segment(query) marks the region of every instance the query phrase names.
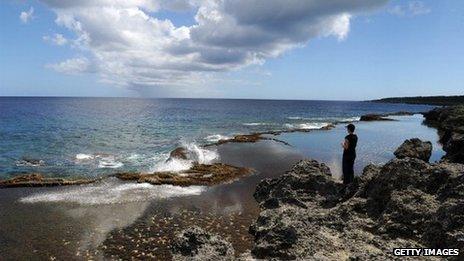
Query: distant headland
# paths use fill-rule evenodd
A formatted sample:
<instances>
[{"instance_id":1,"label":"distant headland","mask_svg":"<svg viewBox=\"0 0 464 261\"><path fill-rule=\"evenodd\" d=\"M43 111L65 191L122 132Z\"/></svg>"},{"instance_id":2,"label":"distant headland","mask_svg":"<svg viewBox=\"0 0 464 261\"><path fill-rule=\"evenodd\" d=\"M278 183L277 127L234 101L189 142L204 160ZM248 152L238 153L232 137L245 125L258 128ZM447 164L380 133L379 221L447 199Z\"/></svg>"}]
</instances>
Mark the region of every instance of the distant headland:
<instances>
[{"instance_id":1,"label":"distant headland","mask_svg":"<svg viewBox=\"0 0 464 261\"><path fill-rule=\"evenodd\" d=\"M404 97L397 97L385 98L374 100L371 102L388 103L395 103L416 104L437 105L442 106L446 106L464 104L464 95L457 95L455 96L426 96Z\"/></svg>"}]
</instances>

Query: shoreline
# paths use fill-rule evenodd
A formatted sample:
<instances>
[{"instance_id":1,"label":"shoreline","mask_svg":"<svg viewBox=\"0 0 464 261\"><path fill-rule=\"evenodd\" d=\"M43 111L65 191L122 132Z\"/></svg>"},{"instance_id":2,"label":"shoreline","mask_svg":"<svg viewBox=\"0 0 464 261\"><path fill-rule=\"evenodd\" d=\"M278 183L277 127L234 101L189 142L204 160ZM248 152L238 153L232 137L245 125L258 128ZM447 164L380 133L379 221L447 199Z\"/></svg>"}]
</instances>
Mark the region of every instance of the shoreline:
<instances>
[{"instance_id":1,"label":"shoreline","mask_svg":"<svg viewBox=\"0 0 464 261\"><path fill-rule=\"evenodd\" d=\"M247 166L223 166L223 170L229 173L231 177L224 175L219 179L216 179L218 171L213 171L211 177L205 178L201 182L190 179L189 175L196 172L194 166L198 165L198 162L193 161L194 165L189 169L178 171L165 171L149 173L135 172L118 172L93 179L82 178L78 177L72 178L47 178L43 173L31 172L15 176L9 179L0 180L0 189L24 187L41 187L64 186L69 186L90 184L110 177L116 177L128 181L136 181L140 183L144 180L155 185L170 184L185 186L194 185L205 185L209 186L232 180L243 175L235 175L236 171L231 169L239 170ZM403 111L389 113L377 114L372 113L359 116L359 120L349 121L335 121L316 129L297 128L285 130L272 130L257 132L252 132L248 134L236 134L231 138L218 140L217 142L213 142L201 145L202 148L206 148L231 143L254 143L263 140L267 140L281 143L287 146L293 146L289 143L280 139L264 136L267 135L278 136L282 134L299 132L304 133L315 131L323 131L330 130L341 124L362 121L396 121L387 117L394 116L409 116L424 113L415 113ZM185 147L177 147L170 152L170 156L167 161L175 159L185 160L189 160L189 153ZM199 164L204 169L212 168L218 170L214 164ZM172 177L177 173L182 175L174 180ZM164 175L169 175L171 178L158 178ZM248 173L252 173L251 169ZM155 178L156 182L152 179ZM149 181L151 176L151 182Z\"/></svg>"}]
</instances>

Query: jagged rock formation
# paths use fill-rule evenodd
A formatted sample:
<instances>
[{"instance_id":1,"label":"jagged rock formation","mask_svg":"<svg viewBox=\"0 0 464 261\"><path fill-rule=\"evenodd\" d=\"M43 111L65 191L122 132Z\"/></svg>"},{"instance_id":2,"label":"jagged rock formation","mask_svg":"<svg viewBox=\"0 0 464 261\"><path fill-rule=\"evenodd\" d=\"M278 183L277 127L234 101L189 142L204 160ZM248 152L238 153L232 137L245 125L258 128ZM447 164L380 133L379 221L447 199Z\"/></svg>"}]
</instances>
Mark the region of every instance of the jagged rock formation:
<instances>
[{"instance_id":1,"label":"jagged rock formation","mask_svg":"<svg viewBox=\"0 0 464 261\"><path fill-rule=\"evenodd\" d=\"M413 158L417 158L425 161L428 162L431 156L432 152L432 143L429 141L424 142L417 138L413 138L413 139L406 140L402 145L395 150L394 155L398 158L402 159L408 157Z\"/></svg>"},{"instance_id":2,"label":"jagged rock formation","mask_svg":"<svg viewBox=\"0 0 464 261\"><path fill-rule=\"evenodd\" d=\"M179 172L157 172L148 174L138 173L120 173L113 175L122 180L131 181L136 181L140 183L146 182L155 185L159 185L166 184L180 186L203 185L213 185L230 181L253 173L253 169L242 167L238 167L222 163L206 164L199 164L195 163L190 169Z\"/></svg>"},{"instance_id":3,"label":"jagged rock formation","mask_svg":"<svg viewBox=\"0 0 464 261\"><path fill-rule=\"evenodd\" d=\"M444 159L453 162L464 163L464 105L451 107L437 108L428 112L423 114L425 118L424 123L430 126L436 127L440 136L440 141L443 145L443 149L446 153Z\"/></svg>"},{"instance_id":4,"label":"jagged rock formation","mask_svg":"<svg viewBox=\"0 0 464 261\"><path fill-rule=\"evenodd\" d=\"M184 230L175 237L174 242L172 246L173 260L234 260L234 250L231 244L218 236L209 233L198 227L192 227Z\"/></svg>"},{"instance_id":5,"label":"jagged rock formation","mask_svg":"<svg viewBox=\"0 0 464 261\"><path fill-rule=\"evenodd\" d=\"M256 238L252 253L255 257L264 259L333 260L358 259L362 260L394 258L392 250L399 247L412 247L455 248L464 249L464 165L444 162L432 165L426 162L422 154L417 152L423 151L422 142L406 143L414 153L402 154L402 158L393 159L383 166L367 165L362 176L344 190L342 185L333 181L327 167L313 160L300 161L289 172L278 178L262 181L258 186L254 195L262 210L257 220L250 228L250 233Z\"/></svg>"}]
</instances>

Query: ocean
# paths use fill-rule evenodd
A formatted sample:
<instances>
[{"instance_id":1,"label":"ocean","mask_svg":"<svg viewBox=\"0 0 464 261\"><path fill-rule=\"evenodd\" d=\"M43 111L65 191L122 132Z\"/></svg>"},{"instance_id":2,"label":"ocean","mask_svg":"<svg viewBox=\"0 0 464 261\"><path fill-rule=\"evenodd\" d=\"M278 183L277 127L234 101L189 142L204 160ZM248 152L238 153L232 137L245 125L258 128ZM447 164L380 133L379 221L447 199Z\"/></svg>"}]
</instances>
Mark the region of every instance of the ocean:
<instances>
[{"instance_id":1,"label":"ocean","mask_svg":"<svg viewBox=\"0 0 464 261\"><path fill-rule=\"evenodd\" d=\"M184 146L196 153L198 162L207 163L221 160L215 148L205 149L200 146L239 134L275 130L308 129L318 129L330 123L339 122L357 121L361 115L369 113L384 113L402 111L420 112L430 110L430 106L347 101L260 100L220 99L153 99L131 98L71 98L49 97L0 97L0 177L4 178L23 173L38 172L51 176L77 176L96 177L123 171L136 171L145 172L167 170L181 170L189 167L190 162L176 162L165 163L170 151L178 146Z\"/></svg>"}]
</instances>

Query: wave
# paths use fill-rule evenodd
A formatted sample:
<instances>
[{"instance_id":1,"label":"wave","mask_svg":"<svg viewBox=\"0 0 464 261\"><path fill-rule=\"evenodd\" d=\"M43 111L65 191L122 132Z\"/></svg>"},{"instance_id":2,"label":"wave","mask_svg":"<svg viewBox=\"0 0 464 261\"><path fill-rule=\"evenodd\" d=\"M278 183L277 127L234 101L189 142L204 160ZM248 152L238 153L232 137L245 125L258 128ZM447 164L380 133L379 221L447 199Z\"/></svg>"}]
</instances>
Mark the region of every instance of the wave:
<instances>
[{"instance_id":1,"label":"wave","mask_svg":"<svg viewBox=\"0 0 464 261\"><path fill-rule=\"evenodd\" d=\"M251 123L243 123L244 126L257 126L270 125L269 123L257 122L253 122Z\"/></svg>"},{"instance_id":2,"label":"wave","mask_svg":"<svg viewBox=\"0 0 464 261\"><path fill-rule=\"evenodd\" d=\"M15 165L19 167L19 166L34 167L38 167L45 166L45 162L44 160L34 159L29 159L25 158L20 160L15 161Z\"/></svg>"},{"instance_id":3,"label":"wave","mask_svg":"<svg viewBox=\"0 0 464 261\"><path fill-rule=\"evenodd\" d=\"M94 158L94 156L92 155L81 153L77 154L76 153L75 159L78 160L89 160Z\"/></svg>"},{"instance_id":4,"label":"wave","mask_svg":"<svg viewBox=\"0 0 464 261\"><path fill-rule=\"evenodd\" d=\"M205 138L206 141L211 142L218 142L219 140L223 140L230 139L231 137L219 134L213 134L215 135L210 135L206 137Z\"/></svg>"},{"instance_id":5,"label":"wave","mask_svg":"<svg viewBox=\"0 0 464 261\"><path fill-rule=\"evenodd\" d=\"M348 118L344 118L338 121L340 123L344 123L355 122L360 121L360 117L350 117Z\"/></svg>"},{"instance_id":6,"label":"wave","mask_svg":"<svg viewBox=\"0 0 464 261\"><path fill-rule=\"evenodd\" d=\"M307 130L316 129L320 129L329 125L331 124L327 122L311 122L313 123L309 123L291 124L285 124L284 126L289 129L300 129Z\"/></svg>"},{"instance_id":7,"label":"wave","mask_svg":"<svg viewBox=\"0 0 464 261\"><path fill-rule=\"evenodd\" d=\"M169 185L152 185L148 183L123 183L111 179L97 184L85 186L81 186L62 188L58 191L37 193L18 199L23 203L54 202L67 202L87 205L114 204L149 200L192 195L198 195L207 189L206 187L200 186L181 187Z\"/></svg>"},{"instance_id":8,"label":"wave","mask_svg":"<svg viewBox=\"0 0 464 261\"><path fill-rule=\"evenodd\" d=\"M121 162L116 160L113 156L108 156L110 157L101 157L98 163L98 168L119 168L125 165Z\"/></svg>"},{"instance_id":9,"label":"wave","mask_svg":"<svg viewBox=\"0 0 464 261\"><path fill-rule=\"evenodd\" d=\"M214 162L219 160L219 155L217 151L213 149L208 149L200 147L197 143L191 142L193 143L183 143L182 146L186 149L187 153L187 159L170 158L169 153L166 153L156 157L156 162L154 166L150 170L151 172L164 171L168 171L179 172L188 169L192 167L194 162L202 164L210 164Z\"/></svg>"}]
</instances>

